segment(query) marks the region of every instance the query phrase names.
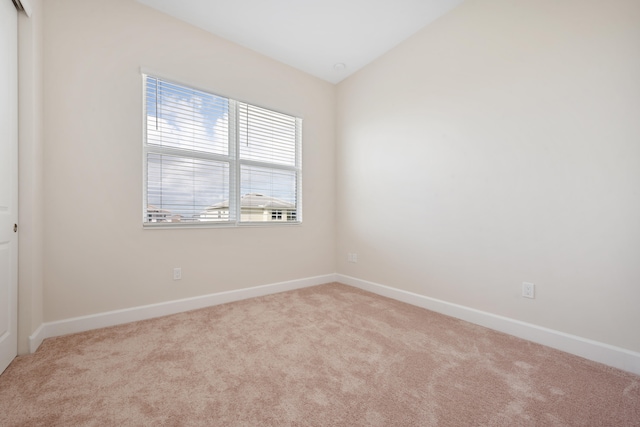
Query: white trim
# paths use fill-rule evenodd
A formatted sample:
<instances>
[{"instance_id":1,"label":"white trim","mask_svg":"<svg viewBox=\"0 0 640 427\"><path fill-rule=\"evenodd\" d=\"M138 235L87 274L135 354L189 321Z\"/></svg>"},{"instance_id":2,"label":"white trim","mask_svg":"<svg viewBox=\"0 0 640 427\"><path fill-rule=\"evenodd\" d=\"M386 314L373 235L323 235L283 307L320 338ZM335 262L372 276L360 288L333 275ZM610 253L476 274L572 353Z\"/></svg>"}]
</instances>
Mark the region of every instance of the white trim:
<instances>
[{"instance_id":1,"label":"white trim","mask_svg":"<svg viewBox=\"0 0 640 427\"><path fill-rule=\"evenodd\" d=\"M255 297L339 281L344 284L463 320L563 351L600 363L640 375L640 353L592 340L460 305L340 274L325 275L265 285L137 307L44 323L38 327L29 338L30 352L35 352L45 338L80 332L163 316Z\"/></svg>"},{"instance_id":2,"label":"white trim","mask_svg":"<svg viewBox=\"0 0 640 427\"><path fill-rule=\"evenodd\" d=\"M174 314L236 301L333 282L337 279L335 274L324 275L301 279L212 294L148 305L106 312L56 321L43 323L29 338L29 346L32 353L36 351L44 339L74 333L112 326Z\"/></svg>"},{"instance_id":3,"label":"white trim","mask_svg":"<svg viewBox=\"0 0 640 427\"><path fill-rule=\"evenodd\" d=\"M30 353L34 353L39 347L42 343L45 338L44 335L43 331L44 327L45 324L41 324L33 333L33 334L29 336L29 349Z\"/></svg>"},{"instance_id":4,"label":"white trim","mask_svg":"<svg viewBox=\"0 0 640 427\"><path fill-rule=\"evenodd\" d=\"M379 284L340 274L336 274L336 281L354 287L463 320L534 342L632 373L640 375L640 353L581 337L490 313Z\"/></svg>"}]
</instances>

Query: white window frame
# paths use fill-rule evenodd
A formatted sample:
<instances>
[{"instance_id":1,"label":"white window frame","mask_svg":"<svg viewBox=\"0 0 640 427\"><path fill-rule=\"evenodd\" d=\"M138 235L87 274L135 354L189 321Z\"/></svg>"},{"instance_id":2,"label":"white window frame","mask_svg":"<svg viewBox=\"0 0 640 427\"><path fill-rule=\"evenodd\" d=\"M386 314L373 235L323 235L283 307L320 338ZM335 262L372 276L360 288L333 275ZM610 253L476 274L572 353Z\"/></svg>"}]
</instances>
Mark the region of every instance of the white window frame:
<instances>
[{"instance_id":1,"label":"white window frame","mask_svg":"<svg viewBox=\"0 0 640 427\"><path fill-rule=\"evenodd\" d=\"M142 70L143 128L142 168L143 176L142 224L144 228L203 228L265 226L283 226L298 225L302 223L302 118L287 113L226 97L198 87L162 77L156 73L149 73ZM148 163L147 158L150 153L225 162L229 164L229 205L227 211L229 220L225 221L154 222L147 221L149 214L147 210L148 172L147 167ZM153 78L169 83L204 92L208 94L227 99L229 103L229 130L228 155L204 153L193 150L186 150L149 144L147 138L147 77ZM248 105L295 118L295 165L291 166L255 160L240 159L240 145L238 109L240 105ZM296 181L296 198L294 214L295 220L275 221L242 221L241 202L241 166L254 166L294 172Z\"/></svg>"}]
</instances>

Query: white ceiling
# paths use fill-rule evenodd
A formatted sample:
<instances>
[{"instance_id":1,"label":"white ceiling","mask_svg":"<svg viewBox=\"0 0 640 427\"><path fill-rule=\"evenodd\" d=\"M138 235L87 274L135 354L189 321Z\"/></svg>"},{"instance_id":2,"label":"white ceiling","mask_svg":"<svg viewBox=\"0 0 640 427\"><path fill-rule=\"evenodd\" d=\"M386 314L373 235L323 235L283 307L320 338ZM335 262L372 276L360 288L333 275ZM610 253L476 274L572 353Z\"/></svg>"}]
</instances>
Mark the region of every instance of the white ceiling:
<instances>
[{"instance_id":1,"label":"white ceiling","mask_svg":"<svg viewBox=\"0 0 640 427\"><path fill-rule=\"evenodd\" d=\"M142 3L229 40L332 83L337 83L383 54L425 26L460 4L465 0L136 0ZM335 70L335 64L345 64L344 70Z\"/></svg>"}]
</instances>

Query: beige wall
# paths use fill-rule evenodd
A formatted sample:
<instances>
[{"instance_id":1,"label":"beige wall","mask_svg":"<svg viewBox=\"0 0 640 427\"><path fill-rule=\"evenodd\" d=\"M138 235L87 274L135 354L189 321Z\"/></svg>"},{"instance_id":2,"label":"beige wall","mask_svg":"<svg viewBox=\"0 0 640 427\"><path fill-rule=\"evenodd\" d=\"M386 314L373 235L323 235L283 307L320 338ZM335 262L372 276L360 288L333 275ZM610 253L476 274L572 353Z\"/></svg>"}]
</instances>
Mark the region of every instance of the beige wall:
<instances>
[{"instance_id":1,"label":"beige wall","mask_svg":"<svg viewBox=\"0 0 640 427\"><path fill-rule=\"evenodd\" d=\"M19 269L18 350L20 354L29 353L28 337L43 323L43 245L44 238L43 219L43 134L42 125L43 117L42 104L43 38L42 29L43 23L42 0L28 0L32 14L29 19L23 12L19 14L18 28L19 35L19 170Z\"/></svg>"},{"instance_id":2,"label":"beige wall","mask_svg":"<svg viewBox=\"0 0 640 427\"><path fill-rule=\"evenodd\" d=\"M637 0L569 0L560 2L553 0L470 0L338 86L337 165L337 266L340 273L497 314L640 352L640 195L640 4ZM520 297L523 280L536 283L536 300ZM347 252L358 252L358 264L347 263Z\"/></svg>"},{"instance_id":3,"label":"beige wall","mask_svg":"<svg viewBox=\"0 0 640 427\"><path fill-rule=\"evenodd\" d=\"M30 40L31 48L21 48L21 61L33 61L32 72L21 71L21 112L34 111L33 119L21 119L20 207L20 347L24 353L26 338L42 322L264 284L337 272L638 351L640 340L634 326L640 323L640 242L640 120L640 6L636 0L596 1L470 0L336 87L165 16L131 0L47 0L44 4L44 57L38 57L41 24L21 25L21 41ZM218 229L142 230L141 152L142 116L140 67L225 95L304 117L304 225L297 227ZM520 298L521 281L533 281L538 288L535 301ZM175 282L171 279L172 267L183 267L183 280ZM347 252L358 252L358 263L347 263ZM37 13L42 3L33 1Z\"/></svg>"},{"instance_id":4,"label":"beige wall","mask_svg":"<svg viewBox=\"0 0 640 427\"><path fill-rule=\"evenodd\" d=\"M176 20L130 0L46 0L45 5L44 101L45 151L44 165L45 285L44 321L49 321L271 283L334 273L334 122L335 90L334 86ZM304 223L300 226L213 229L165 229L143 230L141 222L142 196L142 95L140 67L203 89L303 117L303 201ZM172 267L182 267L182 281L172 281Z\"/></svg>"}]
</instances>

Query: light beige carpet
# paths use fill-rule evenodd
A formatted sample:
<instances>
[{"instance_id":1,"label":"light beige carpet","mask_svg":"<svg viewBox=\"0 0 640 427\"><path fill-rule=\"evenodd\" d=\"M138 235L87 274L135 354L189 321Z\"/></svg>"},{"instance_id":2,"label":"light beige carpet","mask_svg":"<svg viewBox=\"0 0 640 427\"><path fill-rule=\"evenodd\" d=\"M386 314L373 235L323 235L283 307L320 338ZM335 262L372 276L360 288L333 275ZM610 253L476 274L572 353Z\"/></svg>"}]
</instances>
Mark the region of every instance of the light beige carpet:
<instances>
[{"instance_id":1,"label":"light beige carpet","mask_svg":"<svg viewBox=\"0 0 640 427\"><path fill-rule=\"evenodd\" d=\"M328 284L126 325L46 340L35 354L17 358L0 377L0 426L626 426L640 426L640 377L448 317L339 284Z\"/></svg>"}]
</instances>

